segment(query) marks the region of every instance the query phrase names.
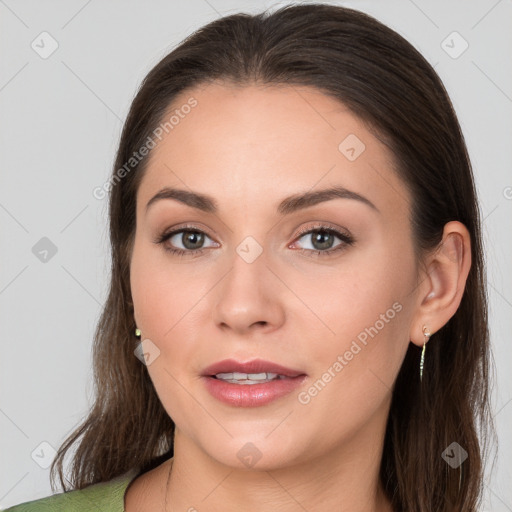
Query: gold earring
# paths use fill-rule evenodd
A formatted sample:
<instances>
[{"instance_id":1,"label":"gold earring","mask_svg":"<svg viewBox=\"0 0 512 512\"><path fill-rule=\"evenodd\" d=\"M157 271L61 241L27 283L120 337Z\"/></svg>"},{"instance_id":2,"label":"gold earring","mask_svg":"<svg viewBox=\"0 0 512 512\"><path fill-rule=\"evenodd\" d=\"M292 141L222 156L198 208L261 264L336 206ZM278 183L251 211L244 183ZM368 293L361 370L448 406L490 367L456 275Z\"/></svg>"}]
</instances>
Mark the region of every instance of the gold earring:
<instances>
[{"instance_id":1,"label":"gold earring","mask_svg":"<svg viewBox=\"0 0 512 512\"><path fill-rule=\"evenodd\" d=\"M431 335L430 331L429 333L426 326L423 326L424 341L420 361L420 381L422 381L422 379L424 364L426 345L426 344L429 340Z\"/></svg>"},{"instance_id":2,"label":"gold earring","mask_svg":"<svg viewBox=\"0 0 512 512\"><path fill-rule=\"evenodd\" d=\"M138 338L142 337L141 336L141 330L138 328L136 328L135 331L135 336Z\"/></svg>"}]
</instances>

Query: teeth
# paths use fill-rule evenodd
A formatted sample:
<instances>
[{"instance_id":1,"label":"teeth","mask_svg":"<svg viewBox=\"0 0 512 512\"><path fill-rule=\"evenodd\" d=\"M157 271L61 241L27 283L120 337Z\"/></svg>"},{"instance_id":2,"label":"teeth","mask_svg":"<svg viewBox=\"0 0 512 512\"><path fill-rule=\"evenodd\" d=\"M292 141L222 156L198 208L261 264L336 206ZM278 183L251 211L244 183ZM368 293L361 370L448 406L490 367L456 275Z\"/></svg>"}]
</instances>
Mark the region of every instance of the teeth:
<instances>
[{"instance_id":1,"label":"teeth","mask_svg":"<svg viewBox=\"0 0 512 512\"><path fill-rule=\"evenodd\" d=\"M256 373L258 374L251 373L247 374L247 373L234 372L232 373L222 373L216 374L216 377L221 380L232 383L241 384L255 384L264 382L268 382L277 378L285 378L275 373Z\"/></svg>"}]
</instances>

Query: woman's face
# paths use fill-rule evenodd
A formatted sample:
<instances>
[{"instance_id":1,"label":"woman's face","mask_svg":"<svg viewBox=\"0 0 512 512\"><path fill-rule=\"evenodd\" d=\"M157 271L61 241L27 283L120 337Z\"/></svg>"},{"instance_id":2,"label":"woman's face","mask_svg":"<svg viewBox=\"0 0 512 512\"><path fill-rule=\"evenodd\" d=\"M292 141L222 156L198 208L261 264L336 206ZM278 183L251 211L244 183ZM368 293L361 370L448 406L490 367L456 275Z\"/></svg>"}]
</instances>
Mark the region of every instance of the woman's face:
<instances>
[{"instance_id":1,"label":"woman's face","mask_svg":"<svg viewBox=\"0 0 512 512\"><path fill-rule=\"evenodd\" d=\"M147 369L161 401L183 438L222 464L241 467L248 453L261 469L283 467L340 451L383 435L393 384L410 341L411 323L418 304L417 273L409 215L410 195L394 171L390 152L344 105L312 88L248 86L244 88L215 84L184 92L165 119L179 109L172 126L151 153L150 163L138 189L136 233L131 262L131 282L136 324L141 329L148 360ZM204 371L209 365L227 359L245 362L260 358L304 373L289 393L267 402L237 403L237 389L249 394L251 384L230 384L236 402L226 403L210 393ZM186 203L176 198L157 199L147 208L148 202L165 187L208 196L212 204L197 199ZM351 192L321 196L321 191L337 187ZM178 232L159 244L154 241L170 231ZM191 97L198 101L193 108L183 107Z\"/></svg>"}]
</instances>

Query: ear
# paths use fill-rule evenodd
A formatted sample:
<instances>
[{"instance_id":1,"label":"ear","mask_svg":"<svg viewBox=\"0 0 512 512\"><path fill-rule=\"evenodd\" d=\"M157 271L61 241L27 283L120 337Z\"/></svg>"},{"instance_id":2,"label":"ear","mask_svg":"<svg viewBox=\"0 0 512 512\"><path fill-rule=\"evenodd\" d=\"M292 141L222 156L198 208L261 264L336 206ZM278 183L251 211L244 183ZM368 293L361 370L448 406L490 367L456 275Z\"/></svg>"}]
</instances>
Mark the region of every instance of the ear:
<instances>
[{"instance_id":1,"label":"ear","mask_svg":"<svg viewBox=\"0 0 512 512\"><path fill-rule=\"evenodd\" d=\"M456 312L462 299L471 263L471 242L469 233L466 227L460 221L450 221L444 227L442 240L436 250L428 256L425 262L425 269L420 277L420 281L417 306L411 325L410 340L418 346L422 346L424 341L423 326L426 326L426 331L433 334L442 328Z\"/></svg>"}]
</instances>

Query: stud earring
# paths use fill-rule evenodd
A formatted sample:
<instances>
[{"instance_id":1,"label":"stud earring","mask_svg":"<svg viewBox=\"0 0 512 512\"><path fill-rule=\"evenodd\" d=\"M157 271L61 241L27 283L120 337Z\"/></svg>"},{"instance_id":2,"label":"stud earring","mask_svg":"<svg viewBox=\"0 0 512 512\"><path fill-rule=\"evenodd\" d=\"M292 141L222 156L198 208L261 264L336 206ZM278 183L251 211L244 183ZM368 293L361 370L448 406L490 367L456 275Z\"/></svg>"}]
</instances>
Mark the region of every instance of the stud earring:
<instances>
[{"instance_id":1,"label":"stud earring","mask_svg":"<svg viewBox=\"0 0 512 512\"><path fill-rule=\"evenodd\" d=\"M135 336L138 338L142 337L141 336L141 330L138 328L136 328L135 331Z\"/></svg>"},{"instance_id":2,"label":"stud earring","mask_svg":"<svg viewBox=\"0 0 512 512\"><path fill-rule=\"evenodd\" d=\"M424 341L420 360L420 381L422 381L422 379L424 364L426 345L426 344L429 340L432 334L428 331L426 326L423 326Z\"/></svg>"}]
</instances>

